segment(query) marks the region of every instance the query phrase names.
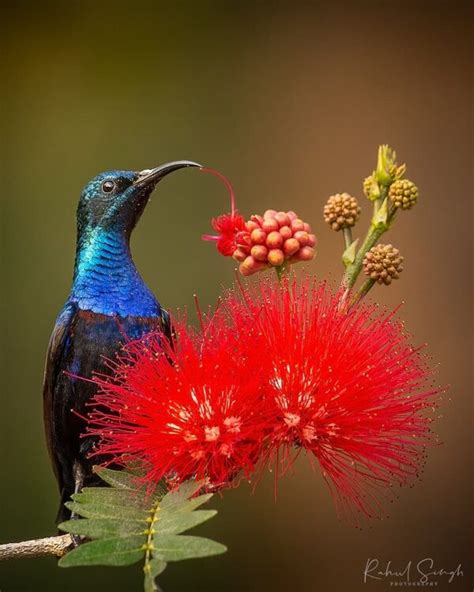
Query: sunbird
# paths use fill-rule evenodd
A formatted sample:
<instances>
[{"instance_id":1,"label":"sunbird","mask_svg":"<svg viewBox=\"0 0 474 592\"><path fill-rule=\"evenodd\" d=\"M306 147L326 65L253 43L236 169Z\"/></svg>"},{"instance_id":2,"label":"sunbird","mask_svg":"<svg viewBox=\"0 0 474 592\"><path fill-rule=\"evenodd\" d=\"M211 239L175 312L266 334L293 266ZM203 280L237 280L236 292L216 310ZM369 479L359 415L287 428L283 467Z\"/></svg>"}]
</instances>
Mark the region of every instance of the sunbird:
<instances>
[{"instance_id":1,"label":"sunbird","mask_svg":"<svg viewBox=\"0 0 474 592\"><path fill-rule=\"evenodd\" d=\"M85 486L95 486L99 482L92 470L94 462L90 457L94 444L93 437L81 437L85 430L84 418L90 410L87 404L96 392L96 386L87 380L95 372L110 374L111 370L107 361L112 359L128 339L137 339L150 332L161 331L168 339L172 335L168 313L161 306L140 275L133 261L130 249L130 237L148 202L151 194L160 180L174 171L187 167L203 168L197 162L182 160L138 172L130 171L110 171L99 174L86 185L80 197L77 212L77 240L74 273L71 291L57 319L51 336L47 353L43 388L45 429L48 448L61 497L57 519L58 523L69 518L70 514L64 504L74 492L78 492Z\"/></svg>"}]
</instances>

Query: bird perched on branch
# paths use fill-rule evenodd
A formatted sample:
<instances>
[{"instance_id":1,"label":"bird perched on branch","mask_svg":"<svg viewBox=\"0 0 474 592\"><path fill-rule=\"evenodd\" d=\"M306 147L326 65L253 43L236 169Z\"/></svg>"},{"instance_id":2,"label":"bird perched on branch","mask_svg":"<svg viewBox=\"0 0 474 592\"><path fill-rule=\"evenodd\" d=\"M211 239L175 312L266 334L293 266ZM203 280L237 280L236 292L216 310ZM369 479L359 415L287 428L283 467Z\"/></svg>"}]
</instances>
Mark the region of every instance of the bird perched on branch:
<instances>
[{"instance_id":1,"label":"bird perched on branch","mask_svg":"<svg viewBox=\"0 0 474 592\"><path fill-rule=\"evenodd\" d=\"M70 516L64 504L73 493L81 490L83 486L96 485L96 478L92 471L93 463L89 457L93 444L92 437L80 437L85 427L83 417L87 412L87 403L96 391L94 385L86 380L95 372L108 373L106 360L112 358L127 339L135 339L151 331L160 330L169 337L170 331L168 316L142 279L133 262L129 244L131 234L158 182L169 173L185 167L202 167L195 162L184 160L169 163L156 168L139 172L127 171L113 171L100 174L87 184L81 195L77 212L77 243L74 276L71 292L57 319L50 341L47 355L44 380L44 416L48 448L59 487L61 498L57 521L63 521Z\"/></svg>"}]
</instances>

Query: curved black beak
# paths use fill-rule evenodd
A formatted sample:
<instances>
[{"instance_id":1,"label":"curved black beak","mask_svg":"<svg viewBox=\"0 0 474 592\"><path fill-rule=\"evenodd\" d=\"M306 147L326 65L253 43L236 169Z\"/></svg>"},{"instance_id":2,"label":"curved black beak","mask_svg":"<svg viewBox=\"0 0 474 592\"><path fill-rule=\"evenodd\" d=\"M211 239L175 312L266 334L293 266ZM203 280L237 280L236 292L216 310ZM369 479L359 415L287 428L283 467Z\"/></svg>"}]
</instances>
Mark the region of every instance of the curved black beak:
<instances>
[{"instance_id":1,"label":"curved black beak","mask_svg":"<svg viewBox=\"0 0 474 592\"><path fill-rule=\"evenodd\" d=\"M146 169L137 173L137 177L133 184L135 187L144 187L151 184L155 184L167 175L182 168L191 167L204 168L200 164L193 161L185 160L180 160L167 163L152 169Z\"/></svg>"}]
</instances>

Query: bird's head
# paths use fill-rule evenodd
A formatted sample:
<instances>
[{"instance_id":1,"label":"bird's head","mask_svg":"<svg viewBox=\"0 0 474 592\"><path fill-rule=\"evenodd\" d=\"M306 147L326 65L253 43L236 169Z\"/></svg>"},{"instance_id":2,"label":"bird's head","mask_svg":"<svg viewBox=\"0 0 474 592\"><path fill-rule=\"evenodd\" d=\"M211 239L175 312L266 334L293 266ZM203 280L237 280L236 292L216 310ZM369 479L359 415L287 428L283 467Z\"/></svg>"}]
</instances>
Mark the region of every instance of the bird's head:
<instances>
[{"instance_id":1,"label":"bird's head","mask_svg":"<svg viewBox=\"0 0 474 592\"><path fill-rule=\"evenodd\" d=\"M86 229L101 228L107 231L116 231L130 234L143 212L151 194L160 180L170 173L185 167L194 167L203 168L199 164L192 161L184 160L168 163L154 168L137 172L133 171L110 171L99 174L86 185L80 197L77 214L79 235Z\"/></svg>"}]
</instances>

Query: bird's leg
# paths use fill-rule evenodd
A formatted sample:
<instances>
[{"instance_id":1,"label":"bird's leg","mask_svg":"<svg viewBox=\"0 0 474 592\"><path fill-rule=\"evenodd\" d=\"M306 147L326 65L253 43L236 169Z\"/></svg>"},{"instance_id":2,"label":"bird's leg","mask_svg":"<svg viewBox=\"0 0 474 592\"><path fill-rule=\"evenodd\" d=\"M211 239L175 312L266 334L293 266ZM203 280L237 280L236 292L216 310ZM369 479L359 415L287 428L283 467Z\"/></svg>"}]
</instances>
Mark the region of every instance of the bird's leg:
<instances>
[{"instance_id":1,"label":"bird's leg","mask_svg":"<svg viewBox=\"0 0 474 592\"><path fill-rule=\"evenodd\" d=\"M78 493L83 489L85 475L84 470L80 463L79 464L76 460L73 465L73 469L74 481L75 484L74 489L74 494ZM79 546L83 539L81 536L75 535L71 535L73 540L74 547ZM70 519L79 519L79 516L72 510Z\"/></svg>"}]
</instances>

